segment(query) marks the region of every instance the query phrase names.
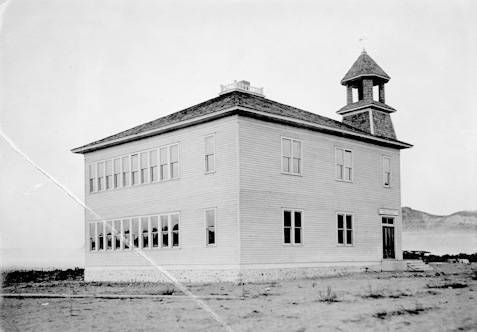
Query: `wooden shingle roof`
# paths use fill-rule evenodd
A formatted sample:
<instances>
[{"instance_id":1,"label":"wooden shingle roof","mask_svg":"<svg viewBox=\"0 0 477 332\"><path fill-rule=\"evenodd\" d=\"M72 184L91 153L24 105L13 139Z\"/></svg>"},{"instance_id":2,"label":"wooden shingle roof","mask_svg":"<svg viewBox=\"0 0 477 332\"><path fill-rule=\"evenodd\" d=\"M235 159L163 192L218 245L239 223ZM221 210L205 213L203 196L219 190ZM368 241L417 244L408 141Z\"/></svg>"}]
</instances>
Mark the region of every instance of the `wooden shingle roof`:
<instances>
[{"instance_id":1,"label":"wooden shingle roof","mask_svg":"<svg viewBox=\"0 0 477 332\"><path fill-rule=\"evenodd\" d=\"M390 81L390 77L364 50L345 75L341 81L341 85L346 85L346 83L354 80L361 77L375 77L379 78L385 82Z\"/></svg>"},{"instance_id":2,"label":"wooden shingle roof","mask_svg":"<svg viewBox=\"0 0 477 332\"><path fill-rule=\"evenodd\" d=\"M380 138L341 122L323 116L270 100L264 97L238 91L232 91L185 109L104 138L71 150L76 153L85 153L159 134L227 116L237 114L259 118L266 121L275 121L306 128L311 128L328 133L373 142L377 144L402 148L410 147L411 145L400 141L386 138Z\"/></svg>"}]
</instances>

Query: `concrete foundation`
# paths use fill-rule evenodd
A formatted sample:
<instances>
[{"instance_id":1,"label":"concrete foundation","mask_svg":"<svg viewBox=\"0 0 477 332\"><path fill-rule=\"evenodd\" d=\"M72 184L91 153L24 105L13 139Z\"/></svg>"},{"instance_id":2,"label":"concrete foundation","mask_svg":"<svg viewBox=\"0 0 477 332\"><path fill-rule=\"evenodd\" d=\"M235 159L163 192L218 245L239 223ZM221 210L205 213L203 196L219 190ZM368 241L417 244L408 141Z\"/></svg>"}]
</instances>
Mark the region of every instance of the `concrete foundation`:
<instances>
[{"instance_id":1,"label":"concrete foundation","mask_svg":"<svg viewBox=\"0 0 477 332\"><path fill-rule=\"evenodd\" d=\"M234 282L258 282L280 280L288 280L308 278L324 276L331 276L348 273L371 271L404 271L406 268L404 261L397 260L389 261L361 263L356 263L352 265L337 264L339 265L301 266L278 267L270 266L266 266L262 268L251 267L215 269L207 268L201 269L165 268L168 274L181 282L188 283ZM154 267L143 266L145 267L87 267L85 270L85 281L135 282L171 282L165 273Z\"/></svg>"}]
</instances>

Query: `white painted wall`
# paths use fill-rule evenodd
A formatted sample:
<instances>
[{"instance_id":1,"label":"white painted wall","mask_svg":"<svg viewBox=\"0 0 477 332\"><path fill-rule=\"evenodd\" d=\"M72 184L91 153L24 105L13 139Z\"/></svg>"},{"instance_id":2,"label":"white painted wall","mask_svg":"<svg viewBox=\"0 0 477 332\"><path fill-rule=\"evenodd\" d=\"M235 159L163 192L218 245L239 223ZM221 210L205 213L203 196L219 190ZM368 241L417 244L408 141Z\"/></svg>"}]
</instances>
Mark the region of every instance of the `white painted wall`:
<instances>
[{"instance_id":1,"label":"white painted wall","mask_svg":"<svg viewBox=\"0 0 477 332\"><path fill-rule=\"evenodd\" d=\"M316 263L329 262L375 262L382 260L381 219L378 213L379 208L400 209L399 150L385 148L369 144L303 129L241 117L239 121L240 151L240 210L241 264L246 265L260 264ZM281 174L281 136L302 140L303 147L303 176L298 176ZM303 245L299 246L284 245L282 238L283 229L282 212L283 207L303 210ZM334 150L336 146L353 149L353 163L354 179L352 184L335 180L335 167ZM354 213L354 247L337 246L337 226L336 215L338 211L350 212ZM392 156L392 188L383 188L382 177L382 154ZM401 216L396 218L396 257L401 260Z\"/></svg>"},{"instance_id":2,"label":"white painted wall","mask_svg":"<svg viewBox=\"0 0 477 332\"><path fill-rule=\"evenodd\" d=\"M156 262L167 267L172 265L205 266L218 266L239 264L239 242L237 216L238 202L238 179L237 144L238 122L237 117L233 116L141 140L85 154L85 181L86 203L103 218L107 220L126 217L156 214L180 210L180 248L145 249L146 253ZM86 173L89 163L157 147L174 142L180 142L180 178L162 183L147 184L90 194L88 190L88 177ZM86 212L85 224L86 244L86 267L103 266L144 266L149 264L142 258L137 256L130 251L106 251L92 252L88 251L88 235L87 222L98 219ZM204 137L212 133L216 134L216 172L212 174L204 174ZM206 247L205 232L204 208L217 207L216 247Z\"/></svg>"}]
</instances>

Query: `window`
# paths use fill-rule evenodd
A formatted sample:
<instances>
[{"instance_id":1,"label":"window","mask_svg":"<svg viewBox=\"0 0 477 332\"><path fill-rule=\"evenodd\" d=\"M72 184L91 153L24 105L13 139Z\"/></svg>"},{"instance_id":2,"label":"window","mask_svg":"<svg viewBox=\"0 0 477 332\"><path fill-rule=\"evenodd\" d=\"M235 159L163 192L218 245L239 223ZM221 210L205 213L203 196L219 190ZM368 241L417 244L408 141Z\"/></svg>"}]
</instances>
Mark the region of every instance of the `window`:
<instances>
[{"instance_id":1,"label":"window","mask_svg":"<svg viewBox=\"0 0 477 332\"><path fill-rule=\"evenodd\" d=\"M215 170L215 135L210 135L206 137L205 138L205 172L207 173L214 172Z\"/></svg>"},{"instance_id":2,"label":"window","mask_svg":"<svg viewBox=\"0 0 477 332\"><path fill-rule=\"evenodd\" d=\"M390 225L394 225L394 218L392 217L382 217L382 223L385 224Z\"/></svg>"},{"instance_id":3,"label":"window","mask_svg":"<svg viewBox=\"0 0 477 332\"><path fill-rule=\"evenodd\" d=\"M106 162L105 179L105 189L107 190L112 188L112 162L111 160L107 160Z\"/></svg>"},{"instance_id":4,"label":"window","mask_svg":"<svg viewBox=\"0 0 477 332\"><path fill-rule=\"evenodd\" d=\"M132 155L131 156L131 185L133 186L139 184L139 158L138 154L134 154Z\"/></svg>"},{"instance_id":5,"label":"window","mask_svg":"<svg viewBox=\"0 0 477 332\"><path fill-rule=\"evenodd\" d=\"M105 228L106 244L106 248L107 250L111 250L112 248L112 227L112 221L107 221L105 225L106 229Z\"/></svg>"},{"instance_id":6,"label":"window","mask_svg":"<svg viewBox=\"0 0 477 332\"><path fill-rule=\"evenodd\" d=\"M174 179L179 177L179 155L178 144L167 146L159 149L159 179L162 181L170 179Z\"/></svg>"},{"instance_id":7,"label":"window","mask_svg":"<svg viewBox=\"0 0 477 332\"><path fill-rule=\"evenodd\" d=\"M347 149L340 148L336 148L335 151L336 173L336 179L344 181L352 181L353 174L352 169L352 151Z\"/></svg>"},{"instance_id":8,"label":"window","mask_svg":"<svg viewBox=\"0 0 477 332\"><path fill-rule=\"evenodd\" d=\"M215 226L216 222L215 209L209 209L205 211L206 233L206 245L211 246L215 245Z\"/></svg>"},{"instance_id":9,"label":"window","mask_svg":"<svg viewBox=\"0 0 477 332\"><path fill-rule=\"evenodd\" d=\"M129 182L130 178L129 172L130 168L129 157L122 157L122 186L124 187L129 186Z\"/></svg>"},{"instance_id":10,"label":"window","mask_svg":"<svg viewBox=\"0 0 477 332\"><path fill-rule=\"evenodd\" d=\"M99 191L104 190L104 162L98 162L97 167L97 176L98 174L97 183L97 190Z\"/></svg>"},{"instance_id":11,"label":"window","mask_svg":"<svg viewBox=\"0 0 477 332\"><path fill-rule=\"evenodd\" d=\"M294 210L283 210L283 234L284 244L302 244L302 212Z\"/></svg>"},{"instance_id":12,"label":"window","mask_svg":"<svg viewBox=\"0 0 477 332\"><path fill-rule=\"evenodd\" d=\"M156 216L152 216L151 219L151 231L152 243L152 247L155 248L159 246L159 236L158 229L159 231L158 222L158 217Z\"/></svg>"},{"instance_id":13,"label":"window","mask_svg":"<svg viewBox=\"0 0 477 332\"><path fill-rule=\"evenodd\" d=\"M148 181L148 152L142 152L140 155L140 172L141 184L147 183Z\"/></svg>"},{"instance_id":14,"label":"window","mask_svg":"<svg viewBox=\"0 0 477 332\"><path fill-rule=\"evenodd\" d=\"M352 220L353 218L351 214L339 213L337 215L338 243L338 244L345 245L353 245L353 229Z\"/></svg>"},{"instance_id":15,"label":"window","mask_svg":"<svg viewBox=\"0 0 477 332\"><path fill-rule=\"evenodd\" d=\"M178 145L176 144L170 146L170 178L173 179L178 178L179 168L178 169L179 162L179 158Z\"/></svg>"},{"instance_id":16,"label":"window","mask_svg":"<svg viewBox=\"0 0 477 332\"><path fill-rule=\"evenodd\" d=\"M139 219L137 218L133 218L131 224L131 236L132 244L134 248L139 248Z\"/></svg>"},{"instance_id":17,"label":"window","mask_svg":"<svg viewBox=\"0 0 477 332\"><path fill-rule=\"evenodd\" d=\"M104 222L98 222L97 225L98 240L98 244L99 250L103 250L104 248Z\"/></svg>"},{"instance_id":18,"label":"window","mask_svg":"<svg viewBox=\"0 0 477 332\"><path fill-rule=\"evenodd\" d=\"M172 246L175 247L179 246L179 215L177 214L173 214L170 216L170 220L172 231Z\"/></svg>"},{"instance_id":19,"label":"window","mask_svg":"<svg viewBox=\"0 0 477 332\"><path fill-rule=\"evenodd\" d=\"M142 217L141 220L141 247L144 248L149 248L149 218L147 217Z\"/></svg>"},{"instance_id":20,"label":"window","mask_svg":"<svg viewBox=\"0 0 477 332\"><path fill-rule=\"evenodd\" d=\"M113 242L114 246L113 249L117 250L121 249L121 221L119 220L115 220L113 224L114 225L113 234Z\"/></svg>"},{"instance_id":21,"label":"window","mask_svg":"<svg viewBox=\"0 0 477 332\"><path fill-rule=\"evenodd\" d=\"M282 138L282 172L290 174L301 174L302 170L302 145L301 141L296 140L287 138Z\"/></svg>"},{"instance_id":22,"label":"window","mask_svg":"<svg viewBox=\"0 0 477 332\"><path fill-rule=\"evenodd\" d=\"M161 246L164 247L168 247L169 245L169 229L168 216L166 215L162 215L161 217L160 215L161 225L161 229L162 237Z\"/></svg>"},{"instance_id":23,"label":"window","mask_svg":"<svg viewBox=\"0 0 477 332\"><path fill-rule=\"evenodd\" d=\"M391 183L391 159L388 157L383 157L383 185L386 187L390 187Z\"/></svg>"},{"instance_id":24,"label":"window","mask_svg":"<svg viewBox=\"0 0 477 332\"><path fill-rule=\"evenodd\" d=\"M178 212L173 214L162 215L160 216L161 230L161 247L179 247L179 216Z\"/></svg>"},{"instance_id":25,"label":"window","mask_svg":"<svg viewBox=\"0 0 477 332\"><path fill-rule=\"evenodd\" d=\"M113 160L113 188L119 188L120 184L120 159L118 158Z\"/></svg>"},{"instance_id":26,"label":"window","mask_svg":"<svg viewBox=\"0 0 477 332\"><path fill-rule=\"evenodd\" d=\"M160 180L167 180L168 178L168 172L167 167L168 163L167 158L167 149L168 148L164 147L160 149Z\"/></svg>"},{"instance_id":27,"label":"window","mask_svg":"<svg viewBox=\"0 0 477 332\"><path fill-rule=\"evenodd\" d=\"M88 169L89 177L89 191L90 193L94 192L95 188L94 189L95 175L95 170L94 163L93 165L89 165Z\"/></svg>"},{"instance_id":28,"label":"window","mask_svg":"<svg viewBox=\"0 0 477 332\"><path fill-rule=\"evenodd\" d=\"M150 180L150 182L154 182L158 180L157 154L157 150L153 150L149 152L150 162L149 160L150 170L149 174Z\"/></svg>"},{"instance_id":29,"label":"window","mask_svg":"<svg viewBox=\"0 0 477 332\"><path fill-rule=\"evenodd\" d=\"M89 223L89 241L90 245L88 250L93 251L97 250L96 245L97 241L96 234L96 223L92 222L94 223Z\"/></svg>"},{"instance_id":30,"label":"window","mask_svg":"<svg viewBox=\"0 0 477 332\"><path fill-rule=\"evenodd\" d=\"M130 220L128 219L126 219L122 221L122 227L123 249L129 249L131 244L130 227Z\"/></svg>"}]
</instances>

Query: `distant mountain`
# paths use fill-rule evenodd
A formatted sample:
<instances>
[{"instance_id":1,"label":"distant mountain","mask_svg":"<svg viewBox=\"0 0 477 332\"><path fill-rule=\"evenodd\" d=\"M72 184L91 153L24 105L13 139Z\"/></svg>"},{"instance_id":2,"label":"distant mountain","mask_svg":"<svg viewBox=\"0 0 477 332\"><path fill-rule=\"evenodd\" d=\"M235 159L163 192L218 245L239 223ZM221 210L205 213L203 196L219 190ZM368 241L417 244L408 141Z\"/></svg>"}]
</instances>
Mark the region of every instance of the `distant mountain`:
<instances>
[{"instance_id":1,"label":"distant mountain","mask_svg":"<svg viewBox=\"0 0 477 332\"><path fill-rule=\"evenodd\" d=\"M409 207L402 207L403 232L411 232L428 230L437 231L468 231L477 232L477 211L461 211L449 215L443 216L430 214L425 212L413 209Z\"/></svg>"}]
</instances>

